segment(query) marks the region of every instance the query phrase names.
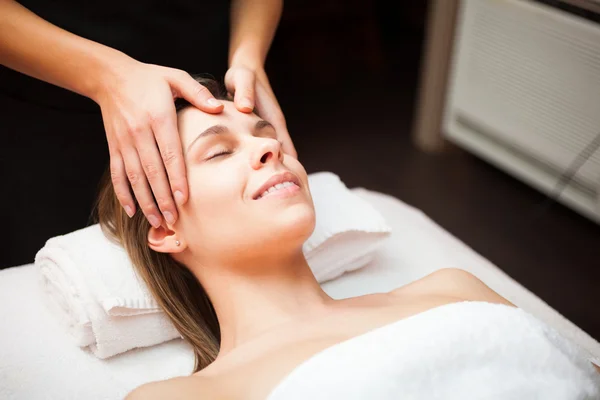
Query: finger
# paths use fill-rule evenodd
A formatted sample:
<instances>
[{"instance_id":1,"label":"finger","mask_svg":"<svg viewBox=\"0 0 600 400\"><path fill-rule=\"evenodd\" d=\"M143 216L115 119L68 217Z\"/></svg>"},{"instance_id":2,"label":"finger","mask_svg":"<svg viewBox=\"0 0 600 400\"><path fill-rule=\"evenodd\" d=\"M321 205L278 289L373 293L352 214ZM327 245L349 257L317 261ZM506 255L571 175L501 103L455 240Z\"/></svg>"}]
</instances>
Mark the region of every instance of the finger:
<instances>
[{"instance_id":1,"label":"finger","mask_svg":"<svg viewBox=\"0 0 600 400\"><path fill-rule=\"evenodd\" d=\"M130 218L134 215L136 210L135 203L131 195L131 194L123 160L121 154L115 151L110 151L110 169L111 179L115 194L119 202L125 210L125 211Z\"/></svg>"},{"instance_id":2,"label":"finger","mask_svg":"<svg viewBox=\"0 0 600 400\"><path fill-rule=\"evenodd\" d=\"M236 72L232 80L232 91L234 94L234 104L239 111L246 112L252 112L255 106L255 91L256 79L253 71L246 69L238 69Z\"/></svg>"},{"instance_id":3,"label":"finger","mask_svg":"<svg viewBox=\"0 0 600 400\"><path fill-rule=\"evenodd\" d=\"M222 102L216 99L209 90L194 79L187 73L184 71L179 71L175 70L175 72L170 73L167 79L172 89L175 93L176 97L184 98L200 110L211 113L218 113L222 111L224 106Z\"/></svg>"},{"instance_id":4,"label":"finger","mask_svg":"<svg viewBox=\"0 0 600 400\"><path fill-rule=\"evenodd\" d=\"M135 147L129 146L123 150L123 157L126 173L132 189L139 205L142 211L152 226L157 228L161 225L162 219L159 211L154 201L148 181L140 160L138 153Z\"/></svg>"},{"instance_id":5,"label":"finger","mask_svg":"<svg viewBox=\"0 0 600 400\"><path fill-rule=\"evenodd\" d=\"M177 119L174 105L170 102L166 107L166 112L160 117L154 119L151 125L156 139L162 160L168 175L171 191L178 205L181 206L187 201L188 195L188 186L186 168L181 142L177 126ZM177 209L170 210L176 218L177 220Z\"/></svg>"},{"instance_id":6,"label":"finger","mask_svg":"<svg viewBox=\"0 0 600 400\"><path fill-rule=\"evenodd\" d=\"M283 129L278 132L278 137L280 141L281 139L282 145L282 151L292 157L296 159L298 159L297 151L296 150L291 139L291 137L287 129Z\"/></svg>"},{"instance_id":7,"label":"finger","mask_svg":"<svg viewBox=\"0 0 600 400\"><path fill-rule=\"evenodd\" d=\"M287 154L297 159L297 153L294 146L288 131L284 116L272 93L269 93L262 85L258 84L256 87L256 109L258 114L264 119L270 122L274 127L278 138L282 143L282 151Z\"/></svg>"},{"instance_id":8,"label":"finger","mask_svg":"<svg viewBox=\"0 0 600 400\"><path fill-rule=\"evenodd\" d=\"M177 211L172 196L170 187L162 158L157 148L154 134L150 134L137 136L136 146L140 161L144 172L153 194L155 202L166 221L170 224L174 224L177 215Z\"/></svg>"},{"instance_id":9,"label":"finger","mask_svg":"<svg viewBox=\"0 0 600 400\"><path fill-rule=\"evenodd\" d=\"M297 159L297 153L286 125L285 119L280 111L275 111L270 114L270 118L269 120L275 129L277 135L277 139L281 142L282 146L282 151L286 154L292 157Z\"/></svg>"}]
</instances>

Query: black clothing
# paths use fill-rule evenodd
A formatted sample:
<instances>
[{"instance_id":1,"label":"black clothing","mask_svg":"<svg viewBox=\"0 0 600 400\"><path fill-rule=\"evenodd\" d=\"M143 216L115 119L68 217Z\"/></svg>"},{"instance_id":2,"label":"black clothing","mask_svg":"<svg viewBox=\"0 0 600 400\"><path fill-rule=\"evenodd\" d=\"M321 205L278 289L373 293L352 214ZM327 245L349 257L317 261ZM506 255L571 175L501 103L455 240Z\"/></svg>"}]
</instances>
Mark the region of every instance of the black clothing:
<instances>
[{"instance_id":1,"label":"black clothing","mask_svg":"<svg viewBox=\"0 0 600 400\"><path fill-rule=\"evenodd\" d=\"M0 255L0 269L33 262L35 254L49 238L85 227L91 222L90 215L96 196L101 175L109 166L108 147L99 106L90 99L0 66L0 174L1 179L0 214L6 224L4 245ZM221 81L226 73L229 33L229 1L165 0L110 0L88 2L73 0L22 0L21 4L44 19L70 32L119 50L139 61L182 69L190 73L208 73Z\"/></svg>"}]
</instances>

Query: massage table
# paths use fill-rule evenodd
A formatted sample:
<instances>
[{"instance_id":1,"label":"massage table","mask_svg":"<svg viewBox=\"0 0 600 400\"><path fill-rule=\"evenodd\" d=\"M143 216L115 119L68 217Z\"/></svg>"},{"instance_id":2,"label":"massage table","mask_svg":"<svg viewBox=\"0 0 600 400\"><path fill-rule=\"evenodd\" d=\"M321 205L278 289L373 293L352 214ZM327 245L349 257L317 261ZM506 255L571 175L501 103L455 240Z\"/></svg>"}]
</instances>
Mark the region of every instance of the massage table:
<instances>
[{"instance_id":1,"label":"massage table","mask_svg":"<svg viewBox=\"0 0 600 400\"><path fill-rule=\"evenodd\" d=\"M180 338L151 347L135 349L104 360L95 357L90 351L74 345L49 309L47 299L41 289L40 276L33 263L0 270L0 399L8 400L17 399L121 399L134 388L147 382L191 374L193 366L193 355L189 346ZM504 272L454 237L417 209L391 196L361 188L354 188L353 192L374 206L384 217L392 229L392 234L377 251L372 261L362 268L345 274L322 285L325 291L334 298L341 298L379 292L386 292L419 279L441 268L459 268L469 271L511 302L557 329L562 335L578 344L590 353L597 363L600 358L600 344L590 336Z\"/></svg>"}]
</instances>

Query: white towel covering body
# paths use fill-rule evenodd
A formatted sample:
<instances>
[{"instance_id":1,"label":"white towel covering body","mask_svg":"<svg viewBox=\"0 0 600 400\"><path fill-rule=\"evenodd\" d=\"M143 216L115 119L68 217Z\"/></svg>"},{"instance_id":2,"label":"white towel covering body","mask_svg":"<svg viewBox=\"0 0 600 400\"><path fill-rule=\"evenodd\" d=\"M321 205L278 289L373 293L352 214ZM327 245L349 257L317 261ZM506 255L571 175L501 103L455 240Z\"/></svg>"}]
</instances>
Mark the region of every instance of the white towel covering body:
<instances>
[{"instance_id":1,"label":"white towel covering body","mask_svg":"<svg viewBox=\"0 0 600 400\"><path fill-rule=\"evenodd\" d=\"M521 309L500 304L467 301L447 304L395 322L350 339L323 350L302 363L277 385L267 400L324 399L362 400L423 399L463 400L468 399L503 400L518 399L571 400L600 399L600 376L589 361L591 357L581 348L558 334L555 330Z\"/></svg>"}]
</instances>

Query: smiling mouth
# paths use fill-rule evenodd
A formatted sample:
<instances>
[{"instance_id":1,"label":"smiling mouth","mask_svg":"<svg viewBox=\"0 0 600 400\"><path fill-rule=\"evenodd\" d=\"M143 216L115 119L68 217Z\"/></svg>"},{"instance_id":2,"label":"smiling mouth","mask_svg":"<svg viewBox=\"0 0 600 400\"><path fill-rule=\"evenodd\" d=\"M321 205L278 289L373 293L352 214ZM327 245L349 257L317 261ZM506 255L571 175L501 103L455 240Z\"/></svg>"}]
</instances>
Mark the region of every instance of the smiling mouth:
<instances>
[{"instance_id":1,"label":"smiling mouth","mask_svg":"<svg viewBox=\"0 0 600 400\"><path fill-rule=\"evenodd\" d=\"M258 200L269 196L273 196L276 194L280 197L298 192L300 189L300 180L292 173L288 171L283 173L273 175L257 190L253 197L254 200Z\"/></svg>"},{"instance_id":2,"label":"smiling mouth","mask_svg":"<svg viewBox=\"0 0 600 400\"><path fill-rule=\"evenodd\" d=\"M299 189L299 186L293 182L289 181L285 181L285 182L272 186L266 190L254 199L257 200L263 198L276 193L282 193L280 194L288 193L292 193Z\"/></svg>"}]
</instances>

